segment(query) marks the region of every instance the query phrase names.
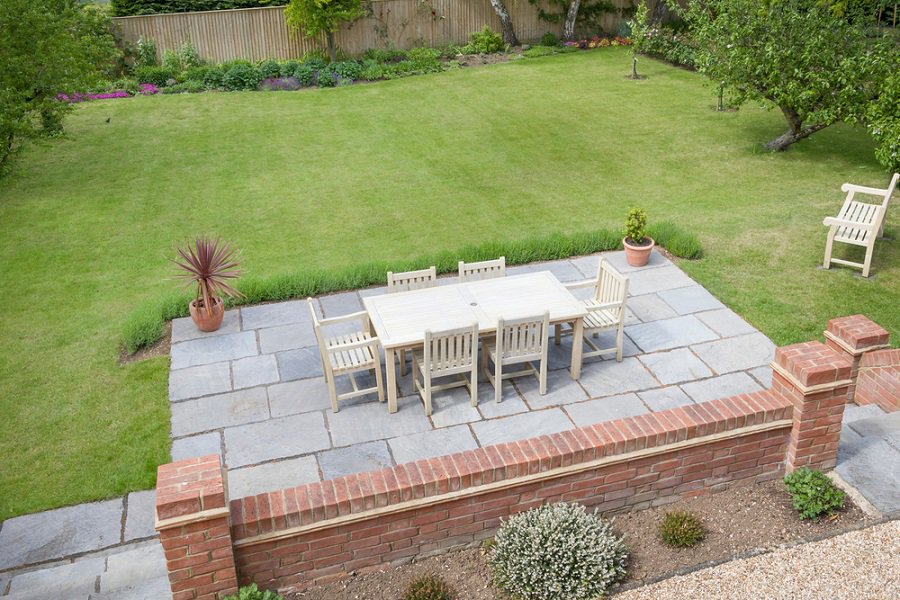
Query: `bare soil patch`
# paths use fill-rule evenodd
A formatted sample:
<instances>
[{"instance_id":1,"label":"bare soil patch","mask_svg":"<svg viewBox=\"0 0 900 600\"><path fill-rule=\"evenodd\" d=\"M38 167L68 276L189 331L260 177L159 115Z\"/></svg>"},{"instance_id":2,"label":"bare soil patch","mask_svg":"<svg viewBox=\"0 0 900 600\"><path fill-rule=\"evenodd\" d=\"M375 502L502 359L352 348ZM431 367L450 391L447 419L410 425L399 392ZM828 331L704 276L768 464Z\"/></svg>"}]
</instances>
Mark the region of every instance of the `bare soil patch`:
<instances>
[{"instance_id":1,"label":"bare soil patch","mask_svg":"<svg viewBox=\"0 0 900 600\"><path fill-rule=\"evenodd\" d=\"M823 535L832 530L839 530L866 519L865 515L848 497L843 510L829 518L803 522L792 507L790 498L779 479L759 484L733 487L724 491L678 502L667 506L618 515L614 517L615 530L625 538L630 554L628 583L661 576L674 570L723 559L757 549L770 549ZM289 596L289 600L400 600L410 581L425 574L438 574L454 587L458 600L506 600L506 596L492 587L489 568L482 548L466 548L395 567L391 567L320 586ZM665 511L683 509L697 514L707 529L706 539L693 549L673 549L666 546L657 538L657 523Z\"/></svg>"}]
</instances>

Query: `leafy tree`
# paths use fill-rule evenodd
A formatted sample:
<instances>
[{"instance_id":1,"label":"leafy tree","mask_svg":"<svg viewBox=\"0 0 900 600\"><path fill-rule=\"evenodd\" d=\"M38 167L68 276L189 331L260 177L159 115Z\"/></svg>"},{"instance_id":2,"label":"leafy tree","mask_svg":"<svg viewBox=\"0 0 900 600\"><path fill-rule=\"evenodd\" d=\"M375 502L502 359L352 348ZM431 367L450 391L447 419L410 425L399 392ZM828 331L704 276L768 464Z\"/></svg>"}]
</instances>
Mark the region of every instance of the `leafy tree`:
<instances>
[{"instance_id":1,"label":"leafy tree","mask_svg":"<svg viewBox=\"0 0 900 600\"><path fill-rule=\"evenodd\" d=\"M117 50L109 29L110 23L107 14L94 6L82 7L77 0L1 0L0 5L0 123L0 173L9 167L12 158L26 140L61 133L63 115L70 107L56 98L57 94L85 90L114 67Z\"/></svg>"},{"instance_id":2,"label":"leafy tree","mask_svg":"<svg viewBox=\"0 0 900 600\"><path fill-rule=\"evenodd\" d=\"M863 109L877 95L880 82L885 76L883 66L886 61L875 58L897 50L885 41L867 37L868 9L851 12L844 5L820 0L689 0L684 8L670 1L670 8L682 16L698 42L697 68L714 82L723 82L732 91L738 104L748 100L758 101L780 109L788 125L788 131L765 144L769 150L781 150L838 121L861 121Z\"/></svg>"},{"instance_id":3,"label":"leafy tree","mask_svg":"<svg viewBox=\"0 0 900 600\"><path fill-rule=\"evenodd\" d=\"M334 34L342 23L352 21L366 14L361 5L361 0L290 0L290 4L285 9L285 14L288 25L301 31L309 37L314 37L322 33L326 36L328 53L331 61L335 62L337 58Z\"/></svg>"}]
</instances>

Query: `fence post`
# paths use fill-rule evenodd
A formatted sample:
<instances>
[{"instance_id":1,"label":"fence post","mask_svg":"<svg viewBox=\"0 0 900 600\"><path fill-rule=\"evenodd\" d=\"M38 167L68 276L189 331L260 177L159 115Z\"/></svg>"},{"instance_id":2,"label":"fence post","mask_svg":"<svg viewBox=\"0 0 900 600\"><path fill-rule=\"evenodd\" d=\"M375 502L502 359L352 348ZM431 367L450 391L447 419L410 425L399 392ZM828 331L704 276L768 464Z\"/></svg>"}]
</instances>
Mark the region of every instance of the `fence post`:
<instances>
[{"instance_id":1,"label":"fence post","mask_svg":"<svg viewBox=\"0 0 900 600\"><path fill-rule=\"evenodd\" d=\"M824 334L827 346L845 355L852 363L851 379L853 380L848 393L848 403L854 400L859 367L862 356L867 352L889 347L889 332L863 315L859 314L832 319L828 322L828 326Z\"/></svg>"},{"instance_id":2,"label":"fence post","mask_svg":"<svg viewBox=\"0 0 900 600\"><path fill-rule=\"evenodd\" d=\"M814 469L825 470L835 467L843 412L850 384L851 362L847 357L817 341L777 348L772 366L773 372L772 389L793 403L793 426L789 440L785 468L788 473L804 466Z\"/></svg>"},{"instance_id":3,"label":"fence post","mask_svg":"<svg viewBox=\"0 0 900 600\"><path fill-rule=\"evenodd\" d=\"M219 600L227 595L236 594L238 589L224 471L219 454L161 465L158 469L156 509L156 525L164 551L173 600Z\"/></svg>"}]
</instances>

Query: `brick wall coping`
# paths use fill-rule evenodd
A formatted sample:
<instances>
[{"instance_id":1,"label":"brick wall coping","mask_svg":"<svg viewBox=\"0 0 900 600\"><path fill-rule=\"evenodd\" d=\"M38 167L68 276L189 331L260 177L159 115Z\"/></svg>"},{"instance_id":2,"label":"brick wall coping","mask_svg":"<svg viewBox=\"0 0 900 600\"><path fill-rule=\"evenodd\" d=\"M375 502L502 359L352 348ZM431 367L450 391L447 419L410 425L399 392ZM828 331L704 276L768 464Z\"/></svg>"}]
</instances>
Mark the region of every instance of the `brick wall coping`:
<instances>
[{"instance_id":1,"label":"brick wall coping","mask_svg":"<svg viewBox=\"0 0 900 600\"><path fill-rule=\"evenodd\" d=\"M900 367L900 348L896 349L884 349L866 353L862 358L860 362L860 369L888 368L893 367Z\"/></svg>"},{"instance_id":2,"label":"brick wall coping","mask_svg":"<svg viewBox=\"0 0 900 600\"><path fill-rule=\"evenodd\" d=\"M863 315L858 314L833 319L829 321L824 336L853 356L858 356L872 350L889 347L889 332Z\"/></svg>"},{"instance_id":3,"label":"brick wall coping","mask_svg":"<svg viewBox=\"0 0 900 600\"><path fill-rule=\"evenodd\" d=\"M776 348L775 359L770 365L775 372L783 377L804 395L846 387L853 383L851 376L854 365L851 360L837 351L817 341L813 341Z\"/></svg>"},{"instance_id":4,"label":"brick wall coping","mask_svg":"<svg viewBox=\"0 0 900 600\"><path fill-rule=\"evenodd\" d=\"M792 427L793 406L788 399L770 389L593 425L586 427L419 461L238 499L230 501L234 547L261 544L375 516L408 510L456 498L482 494L527 482L554 478L600 467L758 432Z\"/></svg>"}]
</instances>

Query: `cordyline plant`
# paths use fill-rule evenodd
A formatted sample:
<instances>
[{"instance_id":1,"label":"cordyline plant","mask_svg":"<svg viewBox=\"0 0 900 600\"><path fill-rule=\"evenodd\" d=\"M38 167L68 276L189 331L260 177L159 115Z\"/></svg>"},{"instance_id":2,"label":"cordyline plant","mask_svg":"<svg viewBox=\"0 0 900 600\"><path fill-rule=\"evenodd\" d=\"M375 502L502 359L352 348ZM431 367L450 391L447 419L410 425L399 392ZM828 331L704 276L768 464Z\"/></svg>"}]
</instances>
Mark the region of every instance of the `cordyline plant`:
<instances>
[{"instance_id":1,"label":"cordyline plant","mask_svg":"<svg viewBox=\"0 0 900 600\"><path fill-rule=\"evenodd\" d=\"M241 297L240 293L229 284L228 280L236 279L242 273L237 268L239 264L235 257L237 250L219 238L199 237L192 244L176 249L180 258L173 261L182 271L177 277L186 281L185 286L197 284L196 299L202 301L202 305L208 315L212 315L213 299L218 296Z\"/></svg>"}]
</instances>

